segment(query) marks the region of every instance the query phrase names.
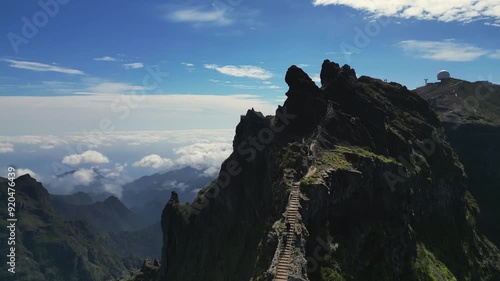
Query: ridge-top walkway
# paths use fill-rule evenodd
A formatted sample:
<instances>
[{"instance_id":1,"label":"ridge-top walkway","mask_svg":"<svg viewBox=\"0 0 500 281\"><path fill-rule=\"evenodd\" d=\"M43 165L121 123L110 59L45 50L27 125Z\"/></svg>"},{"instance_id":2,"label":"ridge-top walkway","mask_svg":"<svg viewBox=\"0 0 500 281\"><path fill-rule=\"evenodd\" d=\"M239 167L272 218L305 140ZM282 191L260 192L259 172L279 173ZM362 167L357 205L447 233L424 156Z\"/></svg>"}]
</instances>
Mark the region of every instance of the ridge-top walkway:
<instances>
[{"instance_id":1,"label":"ridge-top walkway","mask_svg":"<svg viewBox=\"0 0 500 281\"><path fill-rule=\"evenodd\" d=\"M278 247L282 249L279 254L278 261L277 269L276 270L275 281L284 281L288 280L289 270L295 237L295 225L298 221L299 209L299 197L300 191L298 182L293 182L292 187L287 207L286 214L286 222L290 225L287 227L285 235L286 239L282 239Z\"/></svg>"}]
</instances>

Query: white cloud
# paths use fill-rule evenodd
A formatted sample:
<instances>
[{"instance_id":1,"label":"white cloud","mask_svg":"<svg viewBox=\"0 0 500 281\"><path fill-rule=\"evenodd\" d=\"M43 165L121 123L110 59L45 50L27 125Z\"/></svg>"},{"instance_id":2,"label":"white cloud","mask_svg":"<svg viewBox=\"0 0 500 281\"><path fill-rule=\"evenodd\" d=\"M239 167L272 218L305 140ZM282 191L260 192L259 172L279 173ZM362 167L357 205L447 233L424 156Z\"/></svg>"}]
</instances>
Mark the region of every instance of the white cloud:
<instances>
[{"instance_id":1,"label":"white cloud","mask_svg":"<svg viewBox=\"0 0 500 281\"><path fill-rule=\"evenodd\" d=\"M188 188L191 186L183 182L179 182L175 180L171 180L163 183L162 184L163 189L168 189L166 190L173 189L177 189L183 192Z\"/></svg>"},{"instance_id":2,"label":"white cloud","mask_svg":"<svg viewBox=\"0 0 500 281\"><path fill-rule=\"evenodd\" d=\"M75 179L76 182L74 183L87 186L95 180L96 175L93 169L87 169L83 168L75 171L72 175L73 179Z\"/></svg>"},{"instance_id":3,"label":"white cloud","mask_svg":"<svg viewBox=\"0 0 500 281\"><path fill-rule=\"evenodd\" d=\"M103 185L104 191L106 191L118 197L119 198L121 198L122 194L122 187L120 184L114 183L106 183L104 184Z\"/></svg>"},{"instance_id":4,"label":"white cloud","mask_svg":"<svg viewBox=\"0 0 500 281\"><path fill-rule=\"evenodd\" d=\"M14 152L14 148L13 144L9 143L0 143L0 153L5 153Z\"/></svg>"},{"instance_id":5,"label":"white cloud","mask_svg":"<svg viewBox=\"0 0 500 281\"><path fill-rule=\"evenodd\" d=\"M181 62L181 65L184 65L189 72L190 72L194 71L195 67L196 66L192 63Z\"/></svg>"},{"instance_id":6,"label":"white cloud","mask_svg":"<svg viewBox=\"0 0 500 281\"><path fill-rule=\"evenodd\" d=\"M208 177L215 177L219 173L220 167L210 167L204 170L206 171L203 172L203 176ZM196 193L197 192L201 189L196 189Z\"/></svg>"},{"instance_id":7,"label":"white cloud","mask_svg":"<svg viewBox=\"0 0 500 281\"><path fill-rule=\"evenodd\" d=\"M500 27L500 23L485 23L485 25L489 26Z\"/></svg>"},{"instance_id":8,"label":"white cloud","mask_svg":"<svg viewBox=\"0 0 500 281\"><path fill-rule=\"evenodd\" d=\"M207 143L230 142L234 135L234 129L208 129L206 130L182 130L152 131L118 131L108 132L104 135L84 133L64 134L63 136L43 135L37 136L31 135L9 136L0 136L0 143L5 144L10 147L18 144L25 145L31 145L37 148L40 143L51 143L66 144L66 146L75 148L78 143L80 149L91 145L96 146L110 147L121 144L128 144L132 143L136 146L162 143L166 143L178 145L196 143ZM116 163L116 167L120 166L127 167L126 163L122 164Z\"/></svg>"},{"instance_id":9,"label":"white cloud","mask_svg":"<svg viewBox=\"0 0 500 281\"><path fill-rule=\"evenodd\" d=\"M389 1L357 0L359 1L343 0L313 0L314 6L325 5L342 5L350 7L354 9L367 12L377 17L383 16L405 18L414 18L418 20L435 20L445 22L450 22L454 21L463 22L470 22L480 20L487 20L491 25L500 24L500 6L498 0L482 0L484 1L470 0L440 1L417 1L411 0Z\"/></svg>"},{"instance_id":10,"label":"white cloud","mask_svg":"<svg viewBox=\"0 0 500 281\"><path fill-rule=\"evenodd\" d=\"M140 62L134 62L136 63L131 63L123 64L123 67L126 69L136 69L143 68L144 66L144 64Z\"/></svg>"},{"instance_id":11,"label":"white cloud","mask_svg":"<svg viewBox=\"0 0 500 281\"><path fill-rule=\"evenodd\" d=\"M122 94L127 93L133 91L142 91L146 90L146 88L142 86L137 86L124 83L103 82L96 85L90 86L87 90L94 93L107 94Z\"/></svg>"},{"instance_id":12,"label":"white cloud","mask_svg":"<svg viewBox=\"0 0 500 281\"><path fill-rule=\"evenodd\" d=\"M232 142L205 142L203 143L197 143L184 146L174 149L174 153L177 155L177 159L165 158L156 154L152 154L144 157L132 164L135 167L145 167L164 170L188 166L194 167L201 170L205 170L204 175L212 175L219 170L221 163L229 156L232 151Z\"/></svg>"},{"instance_id":13,"label":"white cloud","mask_svg":"<svg viewBox=\"0 0 500 281\"><path fill-rule=\"evenodd\" d=\"M218 170L222 162L231 154L232 150L232 143L228 142L221 142L217 143L198 143L181 147L174 150L174 153L179 156L175 161L176 164L180 166L190 166L202 169L216 168Z\"/></svg>"},{"instance_id":14,"label":"white cloud","mask_svg":"<svg viewBox=\"0 0 500 281\"><path fill-rule=\"evenodd\" d=\"M109 159L105 156L99 152L91 150L87 150L89 151L86 151L81 154L75 154L69 155L64 157L62 161L63 164L73 165L86 164L98 164L109 163Z\"/></svg>"},{"instance_id":15,"label":"white cloud","mask_svg":"<svg viewBox=\"0 0 500 281\"><path fill-rule=\"evenodd\" d=\"M118 178L128 165L127 163L122 164L120 163L115 163L115 165L114 170L106 169L102 169L99 171L107 173L106 176L108 178Z\"/></svg>"},{"instance_id":16,"label":"white cloud","mask_svg":"<svg viewBox=\"0 0 500 281\"><path fill-rule=\"evenodd\" d=\"M174 11L167 15L167 19L177 22L202 23L212 23L218 25L228 25L234 22L228 18L227 18L223 9L203 10L199 8L190 8Z\"/></svg>"},{"instance_id":17,"label":"white cloud","mask_svg":"<svg viewBox=\"0 0 500 281\"><path fill-rule=\"evenodd\" d=\"M55 72L69 74L75 74L80 75L84 74L83 72L79 70L61 67L53 65L51 65L35 62L24 61L20 61L8 59L0 59L0 61L2 61L10 63L10 67L35 71L48 72Z\"/></svg>"},{"instance_id":18,"label":"white cloud","mask_svg":"<svg viewBox=\"0 0 500 281\"><path fill-rule=\"evenodd\" d=\"M10 105L0 111L0 132L4 135L40 135L70 133L86 131L99 131L109 136L110 130L125 131L133 131L191 129L221 129L234 128L239 121L241 114L245 114L248 109L253 107L257 110L262 111L264 115L274 114L277 104L270 99L265 99L255 95L213 95L179 94L159 95L127 95L105 94L110 92L124 90L122 87L115 88L116 84L109 84L105 87L90 89L96 91L88 95L74 96L54 96L50 97L38 96L29 97L17 96L8 96L2 97L2 103ZM100 129L102 120L107 120L110 125ZM175 122L162 122L158 120L175 120ZM134 90L136 86L129 86L125 89ZM37 112L37 118L32 118L33 112ZM32 141L40 141L37 137Z\"/></svg>"},{"instance_id":19,"label":"white cloud","mask_svg":"<svg viewBox=\"0 0 500 281\"><path fill-rule=\"evenodd\" d=\"M94 60L99 61L117 61L117 59L113 57L107 56L103 56L105 57L94 58Z\"/></svg>"},{"instance_id":20,"label":"white cloud","mask_svg":"<svg viewBox=\"0 0 500 281\"><path fill-rule=\"evenodd\" d=\"M317 83L320 83L321 81L320 74L315 74L311 77L312 81L313 81Z\"/></svg>"},{"instance_id":21,"label":"white cloud","mask_svg":"<svg viewBox=\"0 0 500 281\"><path fill-rule=\"evenodd\" d=\"M17 168L16 171L16 176L18 177L23 175L28 174L33 178L35 178L40 181L40 178L38 174L29 169L21 168Z\"/></svg>"},{"instance_id":22,"label":"white cloud","mask_svg":"<svg viewBox=\"0 0 500 281\"><path fill-rule=\"evenodd\" d=\"M255 90L270 89L274 89L274 90L283 88L281 86L273 85L257 85L239 84L230 84L229 86L240 89L251 90Z\"/></svg>"},{"instance_id":23,"label":"white cloud","mask_svg":"<svg viewBox=\"0 0 500 281\"><path fill-rule=\"evenodd\" d=\"M430 41L407 40L399 43L400 47L407 52L411 53L417 57L434 60L445 61L472 61L488 53L488 51L470 44L454 42L454 40Z\"/></svg>"},{"instance_id":24,"label":"white cloud","mask_svg":"<svg viewBox=\"0 0 500 281\"><path fill-rule=\"evenodd\" d=\"M174 163L171 159L167 158L163 158L160 156L156 154L153 154L146 156L139 160L134 163L133 164L134 167L148 167L158 169L168 169L173 167Z\"/></svg>"},{"instance_id":25,"label":"white cloud","mask_svg":"<svg viewBox=\"0 0 500 281\"><path fill-rule=\"evenodd\" d=\"M103 174L111 171L111 169L99 169L95 168L80 168L63 174L58 176L53 176L46 183L50 193L57 194L71 194L78 191L97 193L108 192L120 198L122 193L122 185L133 180L126 174L122 174L118 177L114 177L102 176Z\"/></svg>"},{"instance_id":26,"label":"white cloud","mask_svg":"<svg viewBox=\"0 0 500 281\"><path fill-rule=\"evenodd\" d=\"M243 65L237 66L231 65L219 66L215 64L205 64L204 67L208 69L212 69L226 75L238 77L246 77L259 79L264 80L274 77L272 73L260 67L249 65Z\"/></svg>"},{"instance_id":27,"label":"white cloud","mask_svg":"<svg viewBox=\"0 0 500 281\"><path fill-rule=\"evenodd\" d=\"M490 58L496 59L500 59L500 49L498 49L496 50L489 55Z\"/></svg>"}]
</instances>

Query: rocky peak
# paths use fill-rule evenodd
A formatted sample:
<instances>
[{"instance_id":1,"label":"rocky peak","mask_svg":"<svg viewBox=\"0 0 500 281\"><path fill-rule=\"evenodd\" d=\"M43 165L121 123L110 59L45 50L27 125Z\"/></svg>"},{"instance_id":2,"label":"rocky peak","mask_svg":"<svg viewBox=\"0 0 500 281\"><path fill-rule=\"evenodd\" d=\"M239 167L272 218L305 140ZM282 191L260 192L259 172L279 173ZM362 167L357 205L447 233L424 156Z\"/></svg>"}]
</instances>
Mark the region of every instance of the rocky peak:
<instances>
[{"instance_id":1,"label":"rocky peak","mask_svg":"<svg viewBox=\"0 0 500 281\"><path fill-rule=\"evenodd\" d=\"M127 214L131 212L116 196L109 196L103 203L104 205L122 215Z\"/></svg>"},{"instance_id":2,"label":"rocky peak","mask_svg":"<svg viewBox=\"0 0 500 281\"><path fill-rule=\"evenodd\" d=\"M341 67L336 63L327 59L324 60L320 74L321 84L323 89L329 86L333 81L337 79L339 74L342 74L343 77L349 77L356 78L355 70L350 68L350 66L346 64Z\"/></svg>"},{"instance_id":3,"label":"rocky peak","mask_svg":"<svg viewBox=\"0 0 500 281\"><path fill-rule=\"evenodd\" d=\"M42 184L28 174L20 176L15 180L16 185L16 189L22 189L23 194L28 198L25 199L32 200L41 206L46 206L49 208L50 203L49 202L49 194L47 190Z\"/></svg>"},{"instance_id":4,"label":"rocky peak","mask_svg":"<svg viewBox=\"0 0 500 281\"><path fill-rule=\"evenodd\" d=\"M285 94L289 97L300 96L304 96L313 94L317 93L319 89L309 76L300 68L294 65L292 65L287 71L285 78L285 81L291 89Z\"/></svg>"},{"instance_id":5,"label":"rocky peak","mask_svg":"<svg viewBox=\"0 0 500 281\"><path fill-rule=\"evenodd\" d=\"M172 191L171 194L171 196L167 204L170 205L175 205L179 204L179 197L177 193L178 192Z\"/></svg>"}]
</instances>

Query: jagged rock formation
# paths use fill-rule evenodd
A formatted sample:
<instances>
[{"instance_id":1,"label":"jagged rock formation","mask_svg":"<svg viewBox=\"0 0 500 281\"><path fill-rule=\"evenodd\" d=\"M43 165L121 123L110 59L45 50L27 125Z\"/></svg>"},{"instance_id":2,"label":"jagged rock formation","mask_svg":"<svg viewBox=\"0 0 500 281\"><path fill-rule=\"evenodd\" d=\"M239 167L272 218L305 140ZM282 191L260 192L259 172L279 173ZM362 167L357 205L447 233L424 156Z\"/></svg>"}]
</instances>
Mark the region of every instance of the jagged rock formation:
<instances>
[{"instance_id":1,"label":"jagged rock formation","mask_svg":"<svg viewBox=\"0 0 500 281\"><path fill-rule=\"evenodd\" d=\"M16 274L8 273L6 267L5 254L1 257L2 265L0 273L0 280L10 280L23 281L27 280L48 281L70 281L74 280L85 281L109 280L113 278L118 278L137 265L140 260L133 258L121 258L112 252L107 246L103 237L91 231L88 225L80 221L66 222L56 215L50 204L48 191L37 181L27 174L15 179L16 219ZM5 207L0 209L0 214L2 218L7 218L8 180L0 177L0 203ZM7 253L8 246L3 238L0 247L1 253ZM6 220L2 219L0 225L2 229L6 229Z\"/></svg>"},{"instance_id":2,"label":"jagged rock formation","mask_svg":"<svg viewBox=\"0 0 500 281\"><path fill-rule=\"evenodd\" d=\"M497 201L500 196L500 167L498 159L500 158L500 86L484 81L470 82L457 79L449 79L440 83L434 83L416 89L415 92L428 101L431 106L436 112L444 127L449 142L458 155L460 160L463 164L468 178L467 184L470 191L477 200L481 209L481 214L479 222L481 231L493 242L499 247L500 243L500 206Z\"/></svg>"},{"instance_id":3,"label":"jagged rock formation","mask_svg":"<svg viewBox=\"0 0 500 281\"><path fill-rule=\"evenodd\" d=\"M173 196L163 210L162 225L164 236L161 266L148 280L212 280L223 281L246 280L274 280L277 275L279 248L283 233L288 233L286 222L286 209L293 182L300 180L300 217L293 230L293 250L290 254L288 280L500 280L499 251L477 230L476 221L479 209L466 187L463 167L444 138L442 126L435 114L424 100L401 85L366 77L357 78L354 69L325 60L321 73L322 88L318 88L300 68L290 66L285 79L290 87L284 106L278 108L275 116L266 116L250 109L237 126L233 144L234 151L222 165L218 179L202 190L191 204L182 204Z\"/></svg>"}]
</instances>

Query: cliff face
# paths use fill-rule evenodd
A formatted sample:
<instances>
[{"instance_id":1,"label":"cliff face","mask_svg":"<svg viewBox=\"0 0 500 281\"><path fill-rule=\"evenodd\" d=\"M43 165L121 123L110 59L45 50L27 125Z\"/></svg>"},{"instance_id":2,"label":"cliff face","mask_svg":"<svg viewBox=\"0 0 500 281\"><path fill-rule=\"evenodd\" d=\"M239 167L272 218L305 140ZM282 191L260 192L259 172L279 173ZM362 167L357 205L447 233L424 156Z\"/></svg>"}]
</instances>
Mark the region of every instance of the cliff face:
<instances>
[{"instance_id":1,"label":"cliff face","mask_svg":"<svg viewBox=\"0 0 500 281\"><path fill-rule=\"evenodd\" d=\"M477 200L481 209L481 215L478 222L482 231L491 241L500 247L500 207L497 201L500 195L500 167L498 159L500 158L500 86L483 81L471 82L456 79L452 79L443 83L436 83L414 90L421 96L428 101L431 106L437 113L438 117L442 122L449 142L458 155L460 160L463 164L468 178L467 185L471 193Z\"/></svg>"},{"instance_id":2,"label":"cliff face","mask_svg":"<svg viewBox=\"0 0 500 281\"><path fill-rule=\"evenodd\" d=\"M446 141L439 120L424 100L401 85L364 77L357 78L353 69L326 60L321 68L321 89L300 69L294 66L289 68L285 80L290 87L284 106L278 108L275 116L268 116L249 110L239 123L233 143L234 151L222 165L218 179L199 193L193 204L181 205L175 192L163 211L162 224L164 236L161 266L153 275L158 280L273 280L286 259L288 280L500 280L499 251L477 230L476 221L479 210L472 196L467 192L463 167ZM290 223L291 206L286 212L290 193L298 184L300 197L297 220Z\"/></svg>"}]
</instances>

